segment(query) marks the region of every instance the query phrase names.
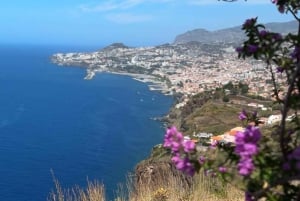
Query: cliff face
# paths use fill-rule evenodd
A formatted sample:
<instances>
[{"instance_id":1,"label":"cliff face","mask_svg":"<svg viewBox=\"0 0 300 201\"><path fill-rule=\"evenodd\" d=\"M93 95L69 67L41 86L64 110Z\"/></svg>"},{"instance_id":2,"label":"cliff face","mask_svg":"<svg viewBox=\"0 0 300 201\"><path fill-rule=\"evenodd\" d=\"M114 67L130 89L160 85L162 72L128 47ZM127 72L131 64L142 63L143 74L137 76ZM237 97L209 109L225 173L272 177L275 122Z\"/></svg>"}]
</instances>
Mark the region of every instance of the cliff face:
<instances>
[{"instance_id":1,"label":"cliff face","mask_svg":"<svg viewBox=\"0 0 300 201\"><path fill-rule=\"evenodd\" d=\"M189 187L192 183L192 178L188 176L177 170L170 160L164 161L153 161L147 160L140 163L136 166L135 173L136 178L135 189L139 190L138 189L145 186L156 188L161 185L162 181L167 181L171 179L176 179L182 183L185 187Z\"/></svg>"},{"instance_id":2,"label":"cliff face","mask_svg":"<svg viewBox=\"0 0 300 201\"><path fill-rule=\"evenodd\" d=\"M171 156L169 151L164 148L160 145L157 145L152 149L150 157L138 163L135 169L135 189L140 189L138 188L147 186L154 189L167 181L174 180L174 179L182 183L185 187L189 187L192 181L190 177L177 170L173 163L171 161Z\"/></svg>"},{"instance_id":3,"label":"cliff face","mask_svg":"<svg viewBox=\"0 0 300 201\"><path fill-rule=\"evenodd\" d=\"M217 135L221 134L237 126L241 126L241 122L238 118L238 113L244 109L251 111L254 109L245 106L247 102L243 102L245 105L233 104L236 102L241 102L244 100L238 96L230 96L231 103L224 103L221 99L222 97L217 98L217 93L213 94L206 92L204 93L198 94L190 98L186 105L178 109L173 107L168 116L164 119L168 125L176 125L180 131L181 131L186 135L193 136L193 133L202 133L200 132L211 133ZM135 173L137 186L141 186L141 184L147 184L155 187L158 181L162 178L176 178L182 180L187 186L191 185L191 181L189 177L178 171L172 163L171 160L170 152L162 147L161 145L157 145L152 150L149 158L141 162L136 166ZM249 99L255 102L256 100Z\"/></svg>"},{"instance_id":4,"label":"cliff face","mask_svg":"<svg viewBox=\"0 0 300 201\"><path fill-rule=\"evenodd\" d=\"M197 29L190 31L184 33L177 36L175 39L174 43L177 44L185 43L189 42L194 41L205 43L223 42L228 43L232 43L234 42L241 43L245 38L244 32L241 30L241 26L237 26L237 27L228 28L214 31L210 31L203 29ZM297 31L296 21L289 21L291 22L275 23L269 23L265 24L266 29L271 31L274 32L278 32L283 34L292 33L296 33Z\"/></svg>"}]
</instances>

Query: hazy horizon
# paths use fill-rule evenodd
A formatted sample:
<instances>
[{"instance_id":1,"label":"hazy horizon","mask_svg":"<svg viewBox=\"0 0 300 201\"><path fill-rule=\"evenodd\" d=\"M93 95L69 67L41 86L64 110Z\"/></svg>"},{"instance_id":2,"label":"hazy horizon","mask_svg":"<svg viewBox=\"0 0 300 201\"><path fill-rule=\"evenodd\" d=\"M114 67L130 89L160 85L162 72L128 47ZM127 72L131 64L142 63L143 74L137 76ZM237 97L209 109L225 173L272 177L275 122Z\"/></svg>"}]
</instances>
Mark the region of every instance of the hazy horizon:
<instances>
[{"instance_id":1,"label":"hazy horizon","mask_svg":"<svg viewBox=\"0 0 300 201\"><path fill-rule=\"evenodd\" d=\"M216 0L188 0L184 1L176 0L110 0L106 1L86 0L56 0L50 1L42 0L37 2L33 0L29 0L25 2L20 0L12 0L2 3L0 10L0 24L2 28L0 39L0 44L23 44L46 45L65 45L102 47L117 42L121 42L129 46L138 46L157 45L165 43L172 43L176 36L190 30L201 28L209 30L216 30L241 25L245 19L258 16L260 22L264 23L275 22L284 22L293 20L292 15L280 14L270 0L252 0L230 3L220 2Z\"/></svg>"}]
</instances>

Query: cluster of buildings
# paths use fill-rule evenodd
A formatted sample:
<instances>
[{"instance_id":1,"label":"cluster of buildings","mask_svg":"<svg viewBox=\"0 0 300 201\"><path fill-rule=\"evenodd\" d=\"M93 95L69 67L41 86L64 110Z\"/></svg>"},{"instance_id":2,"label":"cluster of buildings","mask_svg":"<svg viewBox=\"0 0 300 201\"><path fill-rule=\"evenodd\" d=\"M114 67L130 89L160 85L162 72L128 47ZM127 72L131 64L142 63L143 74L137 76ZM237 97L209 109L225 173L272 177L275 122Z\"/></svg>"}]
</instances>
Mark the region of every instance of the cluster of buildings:
<instances>
[{"instance_id":1,"label":"cluster of buildings","mask_svg":"<svg viewBox=\"0 0 300 201\"><path fill-rule=\"evenodd\" d=\"M217 88L222 86L230 81L234 83L242 82L249 85L249 93L263 97L270 98L273 86L271 80L270 72L262 62L252 60L248 59L244 60L238 58L236 53L232 44L217 43L213 44L204 44L197 42L192 42L184 44L169 44L153 47L148 47L130 48L123 45L115 45L109 46L99 51L88 53L59 53L52 56L52 61L60 65L82 66L87 68L87 79L91 79L95 74L95 72L101 71L124 73L132 73L138 75L144 74L150 76L145 80L140 81L160 83L159 89L169 93L177 92L188 95L196 94L203 91ZM279 85L285 81L279 73L277 79Z\"/></svg>"},{"instance_id":2,"label":"cluster of buildings","mask_svg":"<svg viewBox=\"0 0 300 201\"><path fill-rule=\"evenodd\" d=\"M234 143L235 141L235 135L239 132L243 132L244 130L244 128L242 127L235 127L228 131L223 134L219 135L211 136L209 139L209 143L212 144L217 143L215 142L222 143L226 143L224 144L230 143ZM202 139L205 137L203 136L202 136L198 139ZM204 140L199 140L202 141Z\"/></svg>"},{"instance_id":3,"label":"cluster of buildings","mask_svg":"<svg viewBox=\"0 0 300 201\"><path fill-rule=\"evenodd\" d=\"M207 133L203 132L195 134L195 133L191 136L193 137L185 136L185 140L189 140L193 139L193 141L199 145L203 145L201 147L205 150L207 149L207 145L216 144L222 144L235 143L235 137L238 132L242 132L246 129L243 127L235 127L228 131L224 132L224 133L219 135L215 135L211 133ZM275 124L280 122L282 119L282 115L278 114L279 115L271 115L267 118L261 119L261 122L260 126L271 126ZM286 121L291 121L295 116L296 115L291 115L287 117Z\"/></svg>"},{"instance_id":4,"label":"cluster of buildings","mask_svg":"<svg viewBox=\"0 0 300 201\"><path fill-rule=\"evenodd\" d=\"M188 136L186 136L185 135L184 140L190 140L194 141L197 145L197 149L200 149L197 151L206 151L209 146L211 145L218 144L222 144L235 143L235 135L239 132L243 132L245 128L241 127L235 127L228 131L223 134L219 135L214 135L211 133L203 133L193 134L192 138Z\"/></svg>"}]
</instances>

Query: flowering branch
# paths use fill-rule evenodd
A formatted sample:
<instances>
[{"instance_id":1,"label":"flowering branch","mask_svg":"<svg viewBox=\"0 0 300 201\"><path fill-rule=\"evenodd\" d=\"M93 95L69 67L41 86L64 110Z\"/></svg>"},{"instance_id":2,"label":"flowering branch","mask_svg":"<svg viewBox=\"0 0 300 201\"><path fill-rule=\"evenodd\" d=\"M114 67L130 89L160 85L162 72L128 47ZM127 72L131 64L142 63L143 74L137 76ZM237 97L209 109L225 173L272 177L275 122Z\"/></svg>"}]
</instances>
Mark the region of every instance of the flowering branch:
<instances>
[{"instance_id":1,"label":"flowering branch","mask_svg":"<svg viewBox=\"0 0 300 201\"><path fill-rule=\"evenodd\" d=\"M291 12L298 22L298 33L285 36L273 32L267 31L263 25L256 23L258 18L254 18L246 20L242 27L248 38L241 47L235 48L241 58L251 57L261 60L265 62L270 73L277 102L281 105L281 120L277 130L277 135L271 137L267 135L262 135L258 125L257 113L251 114L244 110L239 114L239 119L244 122L255 122L255 125L248 125L243 132L238 132L235 137L235 142L229 147L217 145L213 144L209 150L220 150L225 151L228 157L223 163L201 155L197 155L197 150L195 144L190 141L183 140L183 136L173 127L167 130L165 137L164 147L171 149L172 161L178 169L192 176L196 172L201 168L207 170L214 176L217 170L220 175L233 174L228 172L231 168L225 167L228 161L231 164L235 164L239 174L243 176L246 186L245 197L246 201L253 201L262 198L269 200L300 200L300 184L294 185L293 181L299 182L300 178L300 123L298 115L298 111L300 108L300 20L297 16L300 5L300 0L271 0L277 7L280 13L284 13ZM276 81L276 77L272 67L273 64L277 65L277 72L282 74L285 70L287 85L286 90L283 100L279 95L279 87ZM288 113L294 109L294 116L291 121L291 123L287 123L288 117ZM238 1L236 0L222 0L229 2ZM272 145L268 144L270 140ZM278 191L282 188L282 192Z\"/></svg>"},{"instance_id":2,"label":"flowering branch","mask_svg":"<svg viewBox=\"0 0 300 201\"><path fill-rule=\"evenodd\" d=\"M298 22L300 22L300 19L289 5L287 9L289 11Z\"/></svg>"}]
</instances>

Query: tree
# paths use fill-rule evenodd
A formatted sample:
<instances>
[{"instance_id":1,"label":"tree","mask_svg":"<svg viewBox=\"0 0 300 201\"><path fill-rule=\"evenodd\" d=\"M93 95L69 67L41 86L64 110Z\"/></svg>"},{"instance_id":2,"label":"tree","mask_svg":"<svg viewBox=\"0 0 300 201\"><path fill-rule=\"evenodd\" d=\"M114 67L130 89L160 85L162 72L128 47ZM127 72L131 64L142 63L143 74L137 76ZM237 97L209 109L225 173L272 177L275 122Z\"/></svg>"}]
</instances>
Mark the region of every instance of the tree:
<instances>
[{"instance_id":1,"label":"tree","mask_svg":"<svg viewBox=\"0 0 300 201\"><path fill-rule=\"evenodd\" d=\"M224 101L222 102L229 102L230 100L228 96L224 96L222 100Z\"/></svg>"},{"instance_id":2,"label":"tree","mask_svg":"<svg viewBox=\"0 0 300 201\"><path fill-rule=\"evenodd\" d=\"M178 84L177 82L177 86L181 87L181 89L184 85L182 81L181 80Z\"/></svg>"},{"instance_id":3,"label":"tree","mask_svg":"<svg viewBox=\"0 0 300 201\"><path fill-rule=\"evenodd\" d=\"M239 88L242 95L247 94L249 89L249 86L248 85L241 82L239 82Z\"/></svg>"},{"instance_id":4,"label":"tree","mask_svg":"<svg viewBox=\"0 0 300 201\"><path fill-rule=\"evenodd\" d=\"M232 90L234 87L233 83L231 81L229 82L222 87L225 89Z\"/></svg>"}]
</instances>

